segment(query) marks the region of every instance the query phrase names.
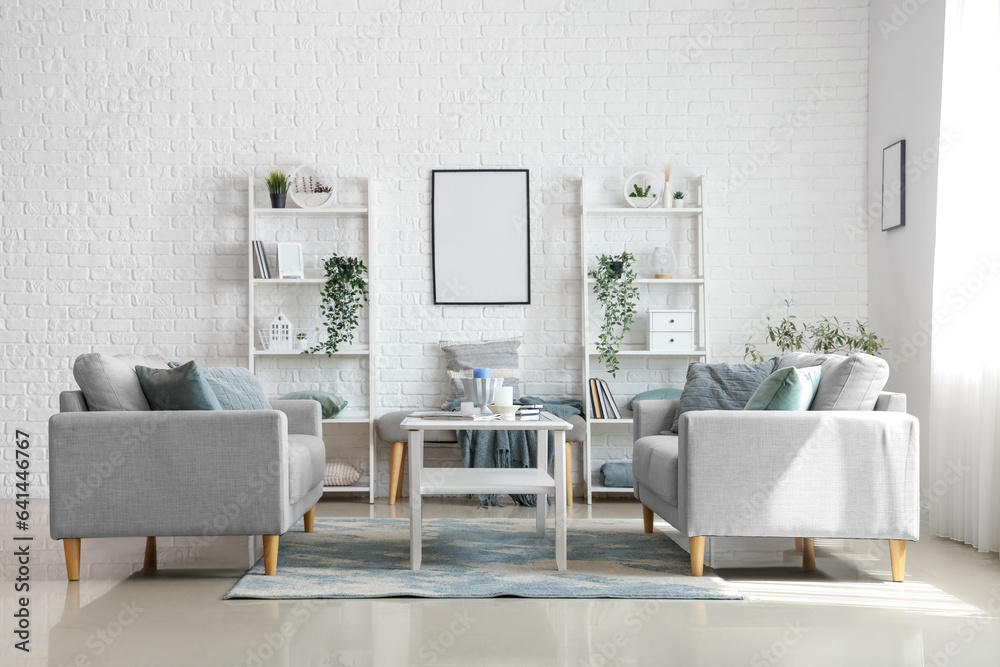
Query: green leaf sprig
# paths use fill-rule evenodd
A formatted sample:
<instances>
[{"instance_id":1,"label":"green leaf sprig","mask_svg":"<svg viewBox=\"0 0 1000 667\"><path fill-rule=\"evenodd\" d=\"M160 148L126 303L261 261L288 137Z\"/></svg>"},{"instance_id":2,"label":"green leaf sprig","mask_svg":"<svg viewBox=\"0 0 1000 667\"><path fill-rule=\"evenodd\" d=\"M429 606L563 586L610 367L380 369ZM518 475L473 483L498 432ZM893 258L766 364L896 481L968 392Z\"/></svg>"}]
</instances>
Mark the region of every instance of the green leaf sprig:
<instances>
[{"instance_id":1,"label":"green leaf sprig","mask_svg":"<svg viewBox=\"0 0 1000 667\"><path fill-rule=\"evenodd\" d=\"M337 352L341 344L350 344L354 339L354 333L358 326L358 313L363 304L368 304L367 266L358 258L341 256L335 253L324 262L324 268L327 279L321 293L321 304L320 309L325 321L327 336L325 340L306 351L307 353L324 352L329 356Z\"/></svg>"}]
</instances>

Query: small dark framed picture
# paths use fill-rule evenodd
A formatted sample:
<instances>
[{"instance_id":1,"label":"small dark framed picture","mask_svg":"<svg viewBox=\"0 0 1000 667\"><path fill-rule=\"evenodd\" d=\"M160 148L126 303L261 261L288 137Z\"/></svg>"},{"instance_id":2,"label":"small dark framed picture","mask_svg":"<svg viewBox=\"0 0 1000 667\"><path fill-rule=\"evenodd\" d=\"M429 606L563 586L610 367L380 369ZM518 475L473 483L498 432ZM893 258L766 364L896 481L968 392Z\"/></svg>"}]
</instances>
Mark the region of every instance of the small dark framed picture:
<instances>
[{"instance_id":1,"label":"small dark framed picture","mask_svg":"<svg viewBox=\"0 0 1000 667\"><path fill-rule=\"evenodd\" d=\"M901 140L884 148L883 153L881 200L881 207L882 211L881 226L882 232L905 226L905 140Z\"/></svg>"}]
</instances>

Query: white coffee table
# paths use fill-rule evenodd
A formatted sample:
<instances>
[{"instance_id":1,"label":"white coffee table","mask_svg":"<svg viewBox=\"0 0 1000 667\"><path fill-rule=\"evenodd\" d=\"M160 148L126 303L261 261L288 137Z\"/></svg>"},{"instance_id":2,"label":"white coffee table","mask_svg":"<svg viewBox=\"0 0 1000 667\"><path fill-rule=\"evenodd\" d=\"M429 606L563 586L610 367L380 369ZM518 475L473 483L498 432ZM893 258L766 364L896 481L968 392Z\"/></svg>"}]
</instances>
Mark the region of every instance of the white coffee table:
<instances>
[{"instance_id":1,"label":"white coffee table","mask_svg":"<svg viewBox=\"0 0 1000 667\"><path fill-rule=\"evenodd\" d=\"M558 455L554 456L554 476L547 473L548 431L554 431L554 450L557 454L565 451L565 433L573 428L571 424L543 411L539 420L523 421L519 419L511 421L462 421L443 419L408 417L400 424L408 433L411 516L411 569L418 570L421 564L421 516L422 495L484 494L537 494L536 531L540 538L545 535L547 496L553 496L555 508L556 560L557 570L566 571L566 498L565 457ZM537 468L423 468L423 437L426 430L503 430L538 431Z\"/></svg>"}]
</instances>

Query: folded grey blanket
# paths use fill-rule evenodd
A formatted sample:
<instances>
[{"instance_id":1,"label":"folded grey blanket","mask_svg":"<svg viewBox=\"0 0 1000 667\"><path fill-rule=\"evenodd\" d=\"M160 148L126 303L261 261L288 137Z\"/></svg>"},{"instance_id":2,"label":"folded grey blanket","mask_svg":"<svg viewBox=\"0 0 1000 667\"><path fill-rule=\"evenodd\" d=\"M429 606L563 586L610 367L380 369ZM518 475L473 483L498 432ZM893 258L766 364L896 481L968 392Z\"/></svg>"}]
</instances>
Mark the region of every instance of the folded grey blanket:
<instances>
[{"instance_id":1,"label":"folded grey blanket","mask_svg":"<svg viewBox=\"0 0 1000 667\"><path fill-rule=\"evenodd\" d=\"M468 468L537 468L537 431L485 430L469 431L460 429L457 433L458 443L462 449L464 466ZM575 414L582 414L581 403L577 400L545 400L531 396L518 399L517 403L521 405L542 404L544 410L562 419L566 419ZM512 494L513 501L523 505L536 506L535 494ZM479 495L481 503L499 506L499 495ZM553 462L553 434L550 430L547 465L551 466ZM457 399L446 406L447 410L458 410L462 399Z\"/></svg>"}]
</instances>

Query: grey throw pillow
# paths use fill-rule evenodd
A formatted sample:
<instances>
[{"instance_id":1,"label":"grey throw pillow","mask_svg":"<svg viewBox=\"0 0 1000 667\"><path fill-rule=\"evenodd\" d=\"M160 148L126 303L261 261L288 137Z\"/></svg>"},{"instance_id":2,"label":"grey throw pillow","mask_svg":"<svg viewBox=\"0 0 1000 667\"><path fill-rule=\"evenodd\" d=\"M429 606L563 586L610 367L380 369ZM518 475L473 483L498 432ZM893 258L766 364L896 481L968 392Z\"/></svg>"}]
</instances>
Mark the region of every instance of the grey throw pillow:
<instances>
[{"instance_id":1,"label":"grey throw pillow","mask_svg":"<svg viewBox=\"0 0 1000 667\"><path fill-rule=\"evenodd\" d=\"M778 368L793 366L797 368L821 366L821 377L819 387L810 409L814 411L832 410L849 411L873 411L879 395L889 379L889 366L885 360L864 353L855 353L848 356L801 353L792 353L782 358Z\"/></svg>"},{"instance_id":2,"label":"grey throw pillow","mask_svg":"<svg viewBox=\"0 0 1000 667\"><path fill-rule=\"evenodd\" d=\"M521 338L510 338L490 341L458 342L442 342L440 346L445 355L449 378L450 394L449 399L454 399L464 395L464 390L461 378L472 378L474 368L489 368L493 378L504 378L503 386L513 387L514 398L520 397L519 379L520 375L519 350Z\"/></svg>"},{"instance_id":3,"label":"grey throw pillow","mask_svg":"<svg viewBox=\"0 0 1000 667\"><path fill-rule=\"evenodd\" d=\"M114 356L98 353L81 354L74 362L73 371L74 378L83 393L90 411L150 411L150 406L144 394L134 369L136 365L163 369L168 368L166 360L155 356L147 357L131 354Z\"/></svg>"},{"instance_id":4,"label":"grey throw pillow","mask_svg":"<svg viewBox=\"0 0 1000 667\"><path fill-rule=\"evenodd\" d=\"M173 368L159 369L137 366L135 371L150 407L154 410L222 410L221 406L212 389L193 360Z\"/></svg>"},{"instance_id":5,"label":"grey throw pillow","mask_svg":"<svg viewBox=\"0 0 1000 667\"><path fill-rule=\"evenodd\" d=\"M261 383L257 377L246 368L238 367L200 367L201 372L212 389L223 410L270 410L271 407Z\"/></svg>"},{"instance_id":6,"label":"grey throw pillow","mask_svg":"<svg viewBox=\"0 0 1000 667\"><path fill-rule=\"evenodd\" d=\"M679 417L689 411L713 410L743 410L756 389L775 369L779 361L777 357L764 362L752 364L741 364L692 362L688 368L686 383L680 398L671 429L674 433L678 432Z\"/></svg>"}]
</instances>

